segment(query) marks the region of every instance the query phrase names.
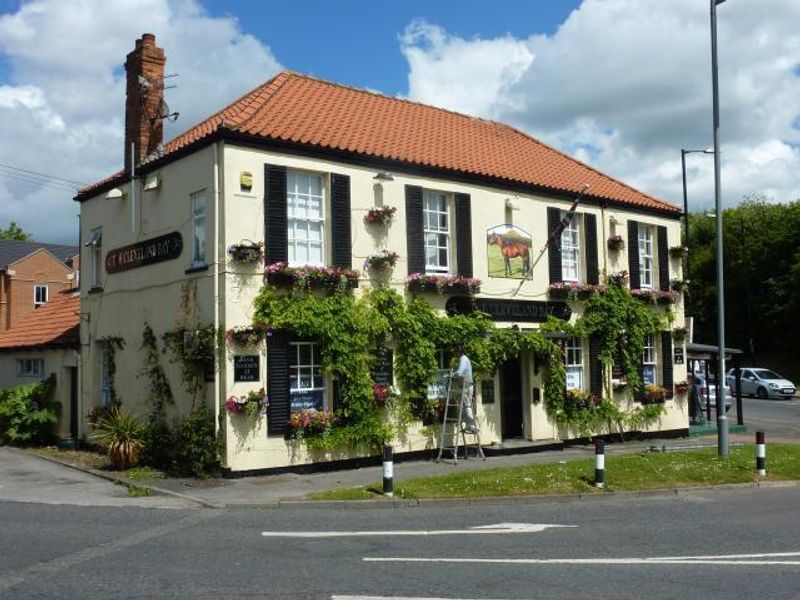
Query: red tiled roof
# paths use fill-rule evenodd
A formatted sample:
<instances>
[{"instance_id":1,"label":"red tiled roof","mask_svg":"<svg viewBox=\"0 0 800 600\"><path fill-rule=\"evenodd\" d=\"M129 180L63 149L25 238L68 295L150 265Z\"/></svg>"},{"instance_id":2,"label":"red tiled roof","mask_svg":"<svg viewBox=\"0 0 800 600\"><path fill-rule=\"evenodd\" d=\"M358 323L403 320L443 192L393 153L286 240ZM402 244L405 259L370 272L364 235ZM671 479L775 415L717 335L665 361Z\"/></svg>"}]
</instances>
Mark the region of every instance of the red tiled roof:
<instances>
[{"instance_id":1,"label":"red tiled roof","mask_svg":"<svg viewBox=\"0 0 800 600\"><path fill-rule=\"evenodd\" d=\"M62 346L78 346L79 340L80 296L75 290L55 295L43 306L24 318L12 328L0 334L0 351L5 349Z\"/></svg>"},{"instance_id":2,"label":"red tiled roof","mask_svg":"<svg viewBox=\"0 0 800 600\"><path fill-rule=\"evenodd\" d=\"M679 207L643 193L507 125L349 87L286 71L251 91L220 111L164 144L163 157L210 136L222 128L256 138L288 142L467 174L481 176L573 194L588 183L590 196L657 210L679 213ZM101 183L80 191L84 197Z\"/></svg>"}]
</instances>

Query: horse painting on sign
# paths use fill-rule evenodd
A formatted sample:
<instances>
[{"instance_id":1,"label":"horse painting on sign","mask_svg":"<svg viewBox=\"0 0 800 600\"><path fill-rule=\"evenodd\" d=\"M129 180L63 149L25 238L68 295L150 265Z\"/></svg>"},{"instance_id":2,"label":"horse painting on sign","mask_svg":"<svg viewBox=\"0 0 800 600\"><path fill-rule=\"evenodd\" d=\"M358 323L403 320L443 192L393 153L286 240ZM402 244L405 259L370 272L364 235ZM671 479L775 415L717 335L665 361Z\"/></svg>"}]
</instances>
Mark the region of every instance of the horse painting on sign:
<instances>
[{"instance_id":1,"label":"horse painting on sign","mask_svg":"<svg viewBox=\"0 0 800 600\"><path fill-rule=\"evenodd\" d=\"M528 276L531 266L531 259L532 237L526 232L512 225L500 225L487 230L487 252L489 277L517 278L521 279Z\"/></svg>"}]
</instances>

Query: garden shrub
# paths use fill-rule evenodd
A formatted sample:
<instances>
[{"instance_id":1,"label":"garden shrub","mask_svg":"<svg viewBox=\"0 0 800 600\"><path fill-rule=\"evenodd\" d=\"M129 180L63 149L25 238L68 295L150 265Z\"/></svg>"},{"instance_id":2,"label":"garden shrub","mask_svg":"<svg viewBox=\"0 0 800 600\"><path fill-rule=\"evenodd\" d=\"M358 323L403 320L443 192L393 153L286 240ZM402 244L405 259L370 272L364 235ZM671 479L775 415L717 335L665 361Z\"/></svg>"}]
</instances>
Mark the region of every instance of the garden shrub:
<instances>
[{"instance_id":1,"label":"garden shrub","mask_svg":"<svg viewBox=\"0 0 800 600\"><path fill-rule=\"evenodd\" d=\"M222 449L216 434L214 415L212 411L205 406L201 406L188 415L185 419L176 422L173 433L174 455L174 471L176 475L200 477L214 473L219 467L218 457Z\"/></svg>"},{"instance_id":2,"label":"garden shrub","mask_svg":"<svg viewBox=\"0 0 800 600\"><path fill-rule=\"evenodd\" d=\"M52 376L42 382L26 384L3 391L0 395L0 444L23 445L44 445L55 442L56 436L55 426L57 422L56 404L51 399L55 381Z\"/></svg>"}]
</instances>

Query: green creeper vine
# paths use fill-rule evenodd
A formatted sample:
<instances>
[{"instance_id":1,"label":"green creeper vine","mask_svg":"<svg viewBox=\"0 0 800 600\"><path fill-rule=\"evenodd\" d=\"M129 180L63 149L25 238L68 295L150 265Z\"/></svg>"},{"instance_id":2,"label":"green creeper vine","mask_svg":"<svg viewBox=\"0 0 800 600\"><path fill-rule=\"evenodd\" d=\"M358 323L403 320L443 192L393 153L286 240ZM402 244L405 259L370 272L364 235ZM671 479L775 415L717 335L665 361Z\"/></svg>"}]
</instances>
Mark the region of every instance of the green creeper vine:
<instances>
[{"instance_id":1,"label":"green creeper vine","mask_svg":"<svg viewBox=\"0 0 800 600\"><path fill-rule=\"evenodd\" d=\"M339 426L326 429L323 435L304 437L311 447L330 448L340 445L373 448L394 437L396 425L409 421L401 416L408 412L416 418L428 417L433 409L426 392L436 373L436 350L452 348L457 343L464 343L477 375L493 373L502 362L522 351L533 351L546 368L544 397L551 404L564 395L564 371L560 348L537 332L521 332L495 329L494 323L482 312L450 317L439 316L425 301L413 298L409 301L388 287L372 290L358 300L343 290L324 296L307 293L281 294L266 286L255 302L255 325L289 331L298 337L313 338L319 342L325 370L337 380L342 405L336 410L342 422ZM372 400L372 382L370 374L376 340L384 344L393 342L396 348L395 363L397 378L402 394L394 409L399 415L393 428Z\"/></svg>"},{"instance_id":2,"label":"green creeper vine","mask_svg":"<svg viewBox=\"0 0 800 600\"><path fill-rule=\"evenodd\" d=\"M116 363L116 352L122 350L125 344L124 339L120 337L111 336L108 336L97 339L106 349L104 357L106 373L108 374L110 390L110 408L117 408L121 406L122 402L117 394L115 385Z\"/></svg>"},{"instance_id":3,"label":"green creeper vine","mask_svg":"<svg viewBox=\"0 0 800 600\"><path fill-rule=\"evenodd\" d=\"M217 349L224 348L224 334L216 330L213 325L199 327L191 331L188 340L186 335L188 331L182 328L166 332L162 336L165 346L171 353L171 362L180 364L182 379L186 391L192 398L192 409L196 407L198 398L204 389L206 373L220 363L217 357Z\"/></svg>"}]
</instances>

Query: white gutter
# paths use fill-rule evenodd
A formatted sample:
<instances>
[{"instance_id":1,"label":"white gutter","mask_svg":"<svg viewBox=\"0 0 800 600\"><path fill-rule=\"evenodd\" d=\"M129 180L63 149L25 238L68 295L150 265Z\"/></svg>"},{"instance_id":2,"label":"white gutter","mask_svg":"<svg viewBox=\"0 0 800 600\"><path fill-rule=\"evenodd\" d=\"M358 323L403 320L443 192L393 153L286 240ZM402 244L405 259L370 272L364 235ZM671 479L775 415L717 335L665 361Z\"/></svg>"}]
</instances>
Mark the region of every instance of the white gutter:
<instances>
[{"instance_id":1,"label":"white gutter","mask_svg":"<svg viewBox=\"0 0 800 600\"><path fill-rule=\"evenodd\" d=\"M214 381L214 411L215 433L219 435L220 399L222 370L225 364L225 360L220 360L221 351L217 346L219 342L217 334L220 326L220 317L219 270L220 259L219 252L221 217L220 219L220 171L222 167L220 160L222 141L218 141L213 145L214 177L213 185L214 189L214 260L213 264L214 324L216 355L215 359L218 363Z\"/></svg>"}]
</instances>

